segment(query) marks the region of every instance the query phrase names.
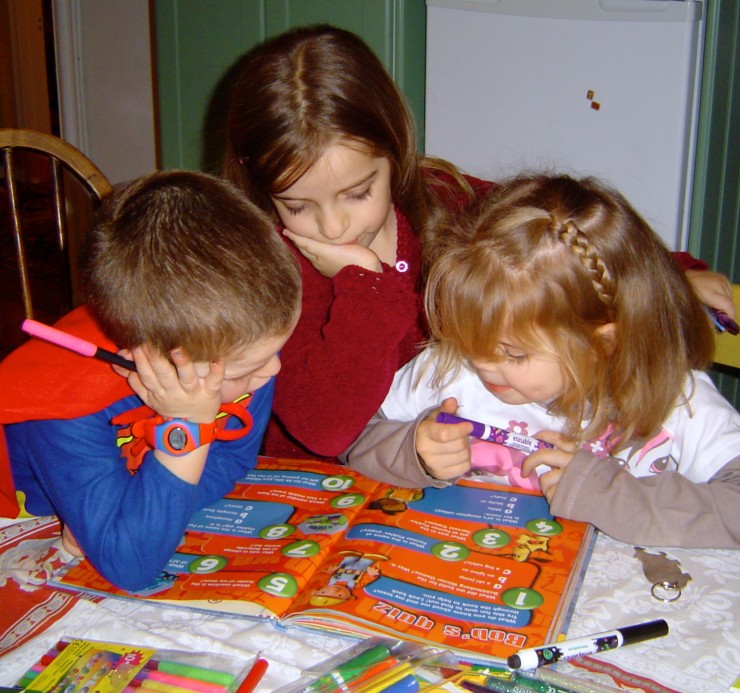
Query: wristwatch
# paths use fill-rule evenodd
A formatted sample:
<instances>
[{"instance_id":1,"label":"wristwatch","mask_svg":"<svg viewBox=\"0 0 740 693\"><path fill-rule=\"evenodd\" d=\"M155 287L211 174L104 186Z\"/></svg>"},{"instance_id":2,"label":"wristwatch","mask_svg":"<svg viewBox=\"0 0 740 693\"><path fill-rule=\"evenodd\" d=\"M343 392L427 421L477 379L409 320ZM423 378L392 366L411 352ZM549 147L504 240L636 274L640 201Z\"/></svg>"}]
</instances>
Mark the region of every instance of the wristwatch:
<instances>
[{"instance_id":1,"label":"wristwatch","mask_svg":"<svg viewBox=\"0 0 740 693\"><path fill-rule=\"evenodd\" d=\"M132 420L121 415L112 420L114 424L131 424L130 434L135 438L142 439L152 449L161 451L173 456L182 456L215 440L224 441L232 441L246 436L252 428L253 420L247 407L235 402L221 404L217 421L223 416L233 416L241 422L241 428L218 428L216 421L209 423L196 423L180 418L165 417L160 415L155 415L148 418ZM135 413L142 409L152 412L145 406L128 413Z\"/></svg>"},{"instance_id":2,"label":"wristwatch","mask_svg":"<svg viewBox=\"0 0 740 693\"><path fill-rule=\"evenodd\" d=\"M173 456L183 456L197 449L216 440L217 428L215 422L205 424L192 422L184 419L157 416L141 422L141 434L149 446Z\"/></svg>"}]
</instances>

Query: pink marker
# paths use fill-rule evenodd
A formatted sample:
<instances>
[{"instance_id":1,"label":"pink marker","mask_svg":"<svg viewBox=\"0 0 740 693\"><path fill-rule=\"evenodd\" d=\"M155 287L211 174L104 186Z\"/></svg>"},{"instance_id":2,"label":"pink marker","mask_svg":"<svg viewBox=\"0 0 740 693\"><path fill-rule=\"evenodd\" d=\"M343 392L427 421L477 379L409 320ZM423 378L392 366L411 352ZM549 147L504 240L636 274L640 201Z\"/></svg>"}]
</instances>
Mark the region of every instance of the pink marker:
<instances>
[{"instance_id":1,"label":"pink marker","mask_svg":"<svg viewBox=\"0 0 740 693\"><path fill-rule=\"evenodd\" d=\"M478 422L451 414L440 412L436 418L436 422L440 423L453 424L467 422L473 424L473 430L470 435L474 437L528 453L544 448L553 448L553 445L529 436L522 435L486 424Z\"/></svg>"},{"instance_id":2,"label":"pink marker","mask_svg":"<svg viewBox=\"0 0 740 693\"><path fill-rule=\"evenodd\" d=\"M124 358L113 352L103 349L88 341L74 336L34 320L25 319L20 328L28 334L73 351L84 356L92 357L117 365L136 372L136 366L133 361Z\"/></svg>"},{"instance_id":3,"label":"pink marker","mask_svg":"<svg viewBox=\"0 0 740 693\"><path fill-rule=\"evenodd\" d=\"M145 669L138 673L136 678L129 683L129 686L136 688L149 685L145 682L154 682L168 684L171 686L201 693L228 693L228 688L222 685L159 671L154 669Z\"/></svg>"}]
</instances>

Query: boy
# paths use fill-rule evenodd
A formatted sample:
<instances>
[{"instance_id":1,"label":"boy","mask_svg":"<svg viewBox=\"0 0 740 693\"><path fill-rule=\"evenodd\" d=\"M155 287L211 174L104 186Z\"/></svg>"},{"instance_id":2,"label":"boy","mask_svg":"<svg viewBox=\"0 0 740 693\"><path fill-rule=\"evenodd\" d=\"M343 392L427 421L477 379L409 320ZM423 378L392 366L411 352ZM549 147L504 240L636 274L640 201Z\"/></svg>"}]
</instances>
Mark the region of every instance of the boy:
<instances>
[{"instance_id":1,"label":"boy","mask_svg":"<svg viewBox=\"0 0 740 693\"><path fill-rule=\"evenodd\" d=\"M89 239L85 273L88 306L71 313L57 326L113 349L135 362L136 372L109 366L33 340L0 365L0 380L4 385L0 409L16 493L28 514L60 516L66 549L85 555L102 575L117 586L134 591L151 584L179 543L191 514L226 494L255 462L270 411L275 376L280 367L278 353L292 332L300 309L301 277L294 257L274 231L270 219L227 182L202 173L169 170L145 176L105 200ZM29 382L39 381L29 405ZM57 399L39 412L38 401ZM89 313L103 329L100 334Z\"/></svg>"}]
</instances>

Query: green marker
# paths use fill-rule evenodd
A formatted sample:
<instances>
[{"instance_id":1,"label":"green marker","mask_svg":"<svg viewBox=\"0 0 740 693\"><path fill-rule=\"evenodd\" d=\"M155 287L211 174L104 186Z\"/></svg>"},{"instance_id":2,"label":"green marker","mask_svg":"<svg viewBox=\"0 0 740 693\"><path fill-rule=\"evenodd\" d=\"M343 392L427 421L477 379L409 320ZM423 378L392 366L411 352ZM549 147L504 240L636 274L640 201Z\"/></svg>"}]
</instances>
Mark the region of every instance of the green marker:
<instances>
[{"instance_id":1,"label":"green marker","mask_svg":"<svg viewBox=\"0 0 740 693\"><path fill-rule=\"evenodd\" d=\"M376 645L343 663L331 671L321 676L308 686L305 690L314 693L320 693L325 690L334 690L338 686L349 682L361 675L371 666L391 657L390 649L383 645Z\"/></svg>"},{"instance_id":2,"label":"green marker","mask_svg":"<svg viewBox=\"0 0 740 693\"><path fill-rule=\"evenodd\" d=\"M145 668L158 670L159 671L202 681L221 685L227 687L231 686L235 681L235 677L229 673L181 663L161 660L150 660L146 663Z\"/></svg>"},{"instance_id":3,"label":"green marker","mask_svg":"<svg viewBox=\"0 0 740 693\"><path fill-rule=\"evenodd\" d=\"M511 680L507 681L497 677L487 677L485 687L496 693L572 693L571 689L567 689L544 682L535 680L517 672Z\"/></svg>"}]
</instances>

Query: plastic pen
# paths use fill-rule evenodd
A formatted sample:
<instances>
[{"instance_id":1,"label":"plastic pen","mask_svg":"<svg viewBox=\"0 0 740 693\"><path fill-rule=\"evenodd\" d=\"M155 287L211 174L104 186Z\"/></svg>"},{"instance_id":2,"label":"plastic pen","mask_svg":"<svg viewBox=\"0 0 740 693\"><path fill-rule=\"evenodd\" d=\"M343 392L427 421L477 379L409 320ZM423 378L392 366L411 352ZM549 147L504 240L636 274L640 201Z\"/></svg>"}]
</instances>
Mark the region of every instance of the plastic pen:
<instances>
[{"instance_id":1,"label":"plastic pen","mask_svg":"<svg viewBox=\"0 0 740 693\"><path fill-rule=\"evenodd\" d=\"M366 672L370 667L391 657L390 649L383 645L375 645L348 660L331 671L324 674L307 686L305 690L311 693L321 693L325 691L334 690L340 686L357 678Z\"/></svg>"},{"instance_id":2,"label":"plastic pen","mask_svg":"<svg viewBox=\"0 0 740 693\"><path fill-rule=\"evenodd\" d=\"M158 693L196 693L198 690L188 685L177 685L160 681L147 677L141 677L137 677L129 682L128 687L132 689L140 689L140 693L147 691L155 691ZM221 688L221 691L225 691L225 688Z\"/></svg>"},{"instance_id":3,"label":"plastic pen","mask_svg":"<svg viewBox=\"0 0 740 693\"><path fill-rule=\"evenodd\" d=\"M738 335L740 332L740 326L734 321L724 312L708 306L705 306L706 311L715 327L718 333L727 332L732 335Z\"/></svg>"},{"instance_id":4,"label":"plastic pen","mask_svg":"<svg viewBox=\"0 0 740 693\"><path fill-rule=\"evenodd\" d=\"M440 412L436 418L436 422L440 423L453 424L467 422L473 424L473 430L470 435L474 437L528 453L532 453L539 449L546 448L553 448L553 445L529 436L522 435L486 424L448 413Z\"/></svg>"},{"instance_id":5,"label":"plastic pen","mask_svg":"<svg viewBox=\"0 0 740 693\"><path fill-rule=\"evenodd\" d=\"M263 677L267 670L269 665L267 660L258 656L242 682L235 693L251 693Z\"/></svg>"},{"instance_id":6,"label":"plastic pen","mask_svg":"<svg viewBox=\"0 0 740 693\"><path fill-rule=\"evenodd\" d=\"M521 650L517 653L507 658L507 663L510 669L531 669L579 656L588 655L667 635L669 630L667 622L662 619L631 626L624 627L588 636Z\"/></svg>"},{"instance_id":7,"label":"plastic pen","mask_svg":"<svg viewBox=\"0 0 740 693\"><path fill-rule=\"evenodd\" d=\"M120 366L129 370L136 371L136 366L133 360L126 359L115 353L97 346L91 342L74 336L34 320L25 319L20 328L28 334L73 351L81 355L96 358Z\"/></svg>"},{"instance_id":8,"label":"plastic pen","mask_svg":"<svg viewBox=\"0 0 740 693\"><path fill-rule=\"evenodd\" d=\"M545 667L541 667L535 671L521 672L515 672L515 680L521 680L531 687L535 688L535 683L546 687L538 690L553 693L557 690L564 690L570 693L623 693L623 689L619 689L602 683L596 683L578 678L568 674Z\"/></svg>"},{"instance_id":9,"label":"plastic pen","mask_svg":"<svg viewBox=\"0 0 740 693\"><path fill-rule=\"evenodd\" d=\"M382 689L382 693L418 693L420 689L419 683L416 677L412 674L408 674L398 681Z\"/></svg>"},{"instance_id":10,"label":"plastic pen","mask_svg":"<svg viewBox=\"0 0 740 693\"><path fill-rule=\"evenodd\" d=\"M189 689L201 693L227 693L227 687L217 684L194 679L151 669L143 669L129 685L135 687L139 681L155 682L172 686Z\"/></svg>"},{"instance_id":11,"label":"plastic pen","mask_svg":"<svg viewBox=\"0 0 740 693\"><path fill-rule=\"evenodd\" d=\"M162 660L148 660L144 666L145 669L150 669L207 682L218 684L227 687L231 686L235 682L235 677L229 673L181 663Z\"/></svg>"}]
</instances>

